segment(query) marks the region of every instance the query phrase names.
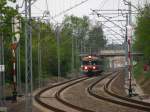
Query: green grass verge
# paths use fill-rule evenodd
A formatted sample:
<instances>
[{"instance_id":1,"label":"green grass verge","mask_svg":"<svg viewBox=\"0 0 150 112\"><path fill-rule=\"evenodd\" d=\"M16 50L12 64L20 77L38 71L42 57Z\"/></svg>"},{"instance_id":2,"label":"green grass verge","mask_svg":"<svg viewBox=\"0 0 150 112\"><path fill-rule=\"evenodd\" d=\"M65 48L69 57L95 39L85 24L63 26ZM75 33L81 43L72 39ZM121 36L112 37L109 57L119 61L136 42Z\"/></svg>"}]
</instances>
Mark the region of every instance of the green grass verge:
<instances>
[{"instance_id":1,"label":"green grass verge","mask_svg":"<svg viewBox=\"0 0 150 112\"><path fill-rule=\"evenodd\" d=\"M139 78L141 76L139 75L144 75L144 78L150 78L150 71L144 71L144 67L143 69L144 63L143 62L139 62L138 64L133 67L133 74L135 78Z\"/></svg>"}]
</instances>

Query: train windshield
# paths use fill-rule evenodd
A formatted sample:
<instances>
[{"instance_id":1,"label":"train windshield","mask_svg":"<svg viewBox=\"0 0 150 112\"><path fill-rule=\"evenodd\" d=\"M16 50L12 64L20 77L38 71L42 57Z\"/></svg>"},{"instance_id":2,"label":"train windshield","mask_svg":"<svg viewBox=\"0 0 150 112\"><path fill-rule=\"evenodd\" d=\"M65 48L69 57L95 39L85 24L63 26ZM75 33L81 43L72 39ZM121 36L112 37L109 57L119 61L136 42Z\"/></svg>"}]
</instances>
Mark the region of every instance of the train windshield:
<instances>
[{"instance_id":1,"label":"train windshield","mask_svg":"<svg viewBox=\"0 0 150 112\"><path fill-rule=\"evenodd\" d=\"M90 62L88 61L83 61L82 64L85 65L90 65Z\"/></svg>"},{"instance_id":2,"label":"train windshield","mask_svg":"<svg viewBox=\"0 0 150 112\"><path fill-rule=\"evenodd\" d=\"M85 65L98 65L99 63L99 61L83 61L82 64Z\"/></svg>"},{"instance_id":3,"label":"train windshield","mask_svg":"<svg viewBox=\"0 0 150 112\"><path fill-rule=\"evenodd\" d=\"M94 65L98 65L98 61L92 61L91 64Z\"/></svg>"}]
</instances>

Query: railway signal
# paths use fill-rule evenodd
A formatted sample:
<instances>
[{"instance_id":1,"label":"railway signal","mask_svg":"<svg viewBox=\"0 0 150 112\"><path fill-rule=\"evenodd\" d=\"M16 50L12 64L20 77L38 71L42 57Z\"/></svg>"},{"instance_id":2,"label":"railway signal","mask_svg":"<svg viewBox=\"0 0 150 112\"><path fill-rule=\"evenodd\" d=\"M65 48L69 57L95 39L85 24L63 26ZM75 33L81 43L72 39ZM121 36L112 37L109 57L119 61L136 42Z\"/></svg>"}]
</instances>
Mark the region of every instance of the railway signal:
<instances>
[{"instance_id":1,"label":"railway signal","mask_svg":"<svg viewBox=\"0 0 150 112\"><path fill-rule=\"evenodd\" d=\"M131 34L132 36L131 26L127 26L128 32L128 36L127 40L128 44L128 72L129 86L129 90L128 88L129 92L129 96L132 96L132 85L131 80L132 82L131 76L132 78L131 74L132 76L132 61L131 57L132 59L131 54Z\"/></svg>"},{"instance_id":2,"label":"railway signal","mask_svg":"<svg viewBox=\"0 0 150 112\"><path fill-rule=\"evenodd\" d=\"M13 69L12 73L13 77L13 94L12 92L13 96L13 101L14 101L18 100L16 99L17 95L16 81L16 53L17 43L13 42L11 46L12 50L12 54L13 58L12 59L13 65Z\"/></svg>"},{"instance_id":3,"label":"railway signal","mask_svg":"<svg viewBox=\"0 0 150 112\"><path fill-rule=\"evenodd\" d=\"M17 98L17 89L19 89L17 85L18 85L19 81L20 82L18 78L20 74L18 72L19 67L18 64L19 66L18 59L18 49L17 48L19 44L20 36L19 32L20 30L20 21L16 18L18 17L14 17L12 20L12 24L13 22L12 27L12 32L16 34L12 37L12 44L11 45L12 53L13 59L12 57L13 68L12 72L13 78L13 101L16 101L17 100L16 96Z\"/></svg>"},{"instance_id":4,"label":"railway signal","mask_svg":"<svg viewBox=\"0 0 150 112\"><path fill-rule=\"evenodd\" d=\"M131 2L128 2L128 6L129 10L128 14L129 16L127 17L129 17L128 21L128 25L126 26L127 28L127 41L128 47L127 45L128 51L128 76L129 84L128 93L130 97L133 95L132 86L132 54L131 56L132 53L131 48L132 48L131 44L132 36L132 28L131 24L132 20L131 15Z\"/></svg>"}]
</instances>

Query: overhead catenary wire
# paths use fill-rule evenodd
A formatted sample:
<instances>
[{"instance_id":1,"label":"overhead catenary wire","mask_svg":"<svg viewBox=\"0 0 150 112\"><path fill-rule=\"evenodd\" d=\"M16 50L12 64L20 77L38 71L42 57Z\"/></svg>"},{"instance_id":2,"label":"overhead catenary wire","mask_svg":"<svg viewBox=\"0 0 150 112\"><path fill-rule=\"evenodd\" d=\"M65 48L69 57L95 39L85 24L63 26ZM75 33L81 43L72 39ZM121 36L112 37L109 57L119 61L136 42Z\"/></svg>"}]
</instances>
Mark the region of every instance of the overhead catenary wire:
<instances>
[{"instance_id":1,"label":"overhead catenary wire","mask_svg":"<svg viewBox=\"0 0 150 112\"><path fill-rule=\"evenodd\" d=\"M85 0L81 2L77 4L76 4L73 6L59 13L52 17L53 18L55 19L56 18L69 11L85 3L90 0Z\"/></svg>"},{"instance_id":2,"label":"overhead catenary wire","mask_svg":"<svg viewBox=\"0 0 150 112\"><path fill-rule=\"evenodd\" d=\"M31 2L31 6L34 5L37 1L38 0L33 0L33 2ZM26 13L25 12L25 10L23 10L19 13L22 14ZM25 6L25 1L27 0L24 0L24 1L22 5L24 4ZM27 9L29 9L29 6L27 6ZM24 7L22 6L23 7L18 7L20 8Z\"/></svg>"},{"instance_id":3,"label":"overhead catenary wire","mask_svg":"<svg viewBox=\"0 0 150 112\"><path fill-rule=\"evenodd\" d=\"M112 35L108 35L107 38L109 37L114 39L114 40L119 42L120 44L124 43L124 41L120 39L116 36L114 35L116 34L110 34Z\"/></svg>"},{"instance_id":4,"label":"overhead catenary wire","mask_svg":"<svg viewBox=\"0 0 150 112\"><path fill-rule=\"evenodd\" d=\"M47 14L49 18L48 17L49 21L49 23L52 19L55 23L59 23L51 16L49 9L48 1L46 0L45 0L46 2L45 1L46 5L46 8Z\"/></svg>"},{"instance_id":5,"label":"overhead catenary wire","mask_svg":"<svg viewBox=\"0 0 150 112\"><path fill-rule=\"evenodd\" d=\"M20 3L17 3L17 8L23 8L24 3L25 5L25 0L23 0L20 6L18 4Z\"/></svg>"},{"instance_id":6,"label":"overhead catenary wire","mask_svg":"<svg viewBox=\"0 0 150 112\"><path fill-rule=\"evenodd\" d=\"M109 0L104 0L100 3L102 4L98 7L101 7L101 10Z\"/></svg>"},{"instance_id":7,"label":"overhead catenary wire","mask_svg":"<svg viewBox=\"0 0 150 112\"><path fill-rule=\"evenodd\" d=\"M102 23L102 25L109 29L123 38L125 36L123 35L122 35L119 33L113 30L113 29Z\"/></svg>"},{"instance_id":8,"label":"overhead catenary wire","mask_svg":"<svg viewBox=\"0 0 150 112\"><path fill-rule=\"evenodd\" d=\"M107 18L101 14L97 12L94 10L91 11L95 12L98 17L102 17L112 23L119 28L125 31L124 29L117 24Z\"/></svg>"},{"instance_id":9,"label":"overhead catenary wire","mask_svg":"<svg viewBox=\"0 0 150 112\"><path fill-rule=\"evenodd\" d=\"M116 40L120 41L122 44L122 41L124 41L123 37L122 39L116 36L116 34L114 34L110 32L109 31L110 35L112 35L115 39L116 37Z\"/></svg>"}]
</instances>

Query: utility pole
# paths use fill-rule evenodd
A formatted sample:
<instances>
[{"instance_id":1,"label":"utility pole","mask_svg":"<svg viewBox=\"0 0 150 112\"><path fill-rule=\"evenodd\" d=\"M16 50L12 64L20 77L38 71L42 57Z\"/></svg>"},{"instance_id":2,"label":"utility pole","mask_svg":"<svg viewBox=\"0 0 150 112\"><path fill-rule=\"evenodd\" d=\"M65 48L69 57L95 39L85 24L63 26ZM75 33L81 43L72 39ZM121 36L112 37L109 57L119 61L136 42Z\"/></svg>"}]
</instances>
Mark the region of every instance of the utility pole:
<instances>
[{"instance_id":1,"label":"utility pole","mask_svg":"<svg viewBox=\"0 0 150 112\"><path fill-rule=\"evenodd\" d=\"M41 84L42 78L41 80L42 76L42 69L41 56L41 33L40 26L40 22L38 19L38 78L39 88L41 88Z\"/></svg>"},{"instance_id":2,"label":"utility pole","mask_svg":"<svg viewBox=\"0 0 150 112\"><path fill-rule=\"evenodd\" d=\"M25 77L26 75L25 80L26 78L25 84L26 90L25 94L26 102L25 106L26 108L25 107L26 112L32 112L32 92L33 86L32 71L32 30L31 23L32 25L31 16L31 0L25 0Z\"/></svg>"},{"instance_id":3,"label":"utility pole","mask_svg":"<svg viewBox=\"0 0 150 112\"><path fill-rule=\"evenodd\" d=\"M5 82L5 74L4 70L5 72L4 63L4 48L3 39L3 35L4 34L0 33L0 108L2 105L3 107L5 103L4 102L5 94L4 96Z\"/></svg>"},{"instance_id":4,"label":"utility pole","mask_svg":"<svg viewBox=\"0 0 150 112\"><path fill-rule=\"evenodd\" d=\"M113 56L112 58L112 70L114 73L114 62L115 58ZM116 51L115 50L114 40L112 38L112 50Z\"/></svg>"},{"instance_id":5,"label":"utility pole","mask_svg":"<svg viewBox=\"0 0 150 112\"><path fill-rule=\"evenodd\" d=\"M2 63L3 67L2 74L2 88L3 92L2 93L4 105L5 105L5 67L4 63L5 65L4 58L4 41L3 32L2 34L2 51L1 49L2 53Z\"/></svg>"},{"instance_id":6,"label":"utility pole","mask_svg":"<svg viewBox=\"0 0 150 112\"><path fill-rule=\"evenodd\" d=\"M126 30L124 43L125 57L125 75L126 73L125 78L129 79L128 78L128 75L127 77L128 71L128 33L127 35L128 31L127 27L128 25L128 14L126 14Z\"/></svg>"},{"instance_id":7,"label":"utility pole","mask_svg":"<svg viewBox=\"0 0 150 112\"><path fill-rule=\"evenodd\" d=\"M21 84L21 79L20 64L20 33L17 32L19 32L21 27L20 22L20 20L16 17L14 17L14 22L13 20L14 26L13 24L14 28L14 32L16 33L13 41L13 44L16 44L15 52L16 58L15 56L16 64L16 70L17 68L16 73L16 80L17 78L16 86L18 94L22 95L21 94L22 89Z\"/></svg>"},{"instance_id":8,"label":"utility pole","mask_svg":"<svg viewBox=\"0 0 150 112\"><path fill-rule=\"evenodd\" d=\"M17 42L15 36L13 36L12 39L12 47L11 45L12 50L12 54L13 58L12 57L13 67L12 72L13 70L12 74L13 78L13 93L12 91L13 97L13 101L17 101L17 85L16 87L17 82L15 81L17 81L16 74L16 56ZM15 22L15 18L12 18L12 24L13 22L12 27L12 31L14 34L15 30L15 26L14 24Z\"/></svg>"},{"instance_id":9,"label":"utility pole","mask_svg":"<svg viewBox=\"0 0 150 112\"><path fill-rule=\"evenodd\" d=\"M127 37L128 47L128 72L129 86L128 93L129 91L129 96L131 97L133 93L131 92L133 92L132 89L132 62L131 47L132 33L132 28L131 23L132 25L131 21L132 23L131 12L131 2L128 2L128 6L129 12L128 11L129 17L127 29L128 30L127 35L128 39Z\"/></svg>"},{"instance_id":10,"label":"utility pole","mask_svg":"<svg viewBox=\"0 0 150 112\"><path fill-rule=\"evenodd\" d=\"M0 69L0 105L1 107L3 103L2 99L3 95L3 90L2 85L3 87L2 80L2 73ZM2 57L2 45L1 47L2 43L2 39L1 38L2 38L0 33L0 66L2 65L2 61L1 63ZM1 67L0 68L1 70Z\"/></svg>"},{"instance_id":11,"label":"utility pole","mask_svg":"<svg viewBox=\"0 0 150 112\"><path fill-rule=\"evenodd\" d=\"M17 86L18 94L20 94L21 96L22 92L21 80L21 76L20 65L20 43L18 43L17 48L16 54L17 60L16 58L17 64Z\"/></svg>"},{"instance_id":12,"label":"utility pole","mask_svg":"<svg viewBox=\"0 0 150 112\"><path fill-rule=\"evenodd\" d=\"M71 64L72 72L74 72L74 35L72 35L72 64L71 62L72 66Z\"/></svg>"},{"instance_id":13,"label":"utility pole","mask_svg":"<svg viewBox=\"0 0 150 112\"><path fill-rule=\"evenodd\" d=\"M2 59L3 61L3 36L1 32L0 33L0 107L3 106L3 97L4 93L3 82L4 82L3 77L3 73L2 68L3 64ZM0 24L1 26L1 22L2 22L0 19ZM0 15L1 17L1 13Z\"/></svg>"},{"instance_id":14,"label":"utility pole","mask_svg":"<svg viewBox=\"0 0 150 112\"><path fill-rule=\"evenodd\" d=\"M60 81L61 72L60 67L60 27L58 26L56 27L56 31L57 45L57 56L58 60L57 64L58 68L57 66L58 70L58 81Z\"/></svg>"},{"instance_id":15,"label":"utility pole","mask_svg":"<svg viewBox=\"0 0 150 112\"><path fill-rule=\"evenodd\" d=\"M78 68L78 40L76 36L75 41L75 67L77 71Z\"/></svg>"},{"instance_id":16,"label":"utility pole","mask_svg":"<svg viewBox=\"0 0 150 112\"><path fill-rule=\"evenodd\" d=\"M16 70L17 80L17 90L19 95L23 94L22 93L21 77L20 64L20 32L19 34L21 27L21 23L20 19L17 18L17 15L14 19L14 32L16 33L15 36L17 44L16 53L16 66L17 72ZM16 9L18 12L19 6L19 5L16 5Z\"/></svg>"},{"instance_id":17,"label":"utility pole","mask_svg":"<svg viewBox=\"0 0 150 112\"><path fill-rule=\"evenodd\" d=\"M16 34L12 37L12 47L11 45L12 49L12 53L13 59L12 57L13 63L13 73L12 71L13 75L12 73L13 77L13 101L16 101L17 99L17 94L20 93L21 93L21 78L20 74L21 76L20 71L20 44L19 46L20 34L18 33L20 30L20 21L16 18L18 17L13 17L12 20L12 24L13 22L12 27L12 32Z\"/></svg>"}]
</instances>

